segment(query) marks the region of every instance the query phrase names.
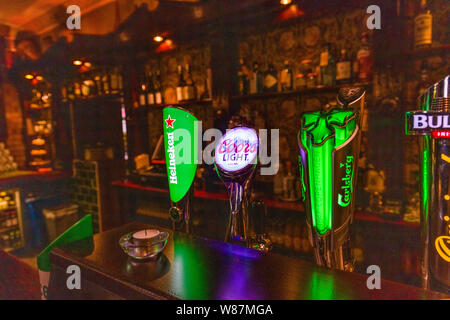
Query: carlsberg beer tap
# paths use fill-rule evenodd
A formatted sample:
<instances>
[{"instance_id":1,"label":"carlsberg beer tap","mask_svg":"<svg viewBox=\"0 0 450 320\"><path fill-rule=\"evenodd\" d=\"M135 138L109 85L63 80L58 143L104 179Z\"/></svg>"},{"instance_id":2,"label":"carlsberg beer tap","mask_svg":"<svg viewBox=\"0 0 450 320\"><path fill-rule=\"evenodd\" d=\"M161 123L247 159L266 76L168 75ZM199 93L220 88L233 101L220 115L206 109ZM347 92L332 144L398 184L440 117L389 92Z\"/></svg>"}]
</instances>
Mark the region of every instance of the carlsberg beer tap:
<instances>
[{"instance_id":1,"label":"carlsberg beer tap","mask_svg":"<svg viewBox=\"0 0 450 320\"><path fill-rule=\"evenodd\" d=\"M361 88L342 88L338 95L339 107L328 112L318 111L304 113L301 118L301 126L298 137L298 141L300 152L299 161L302 195L302 199L305 204L309 234L309 240L314 248L315 258L318 265L349 271L353 271L353 262L350 251L349 242L349 227L352 221L354 205L354 193L356 182L359 152L361 123L365 98L365 91Z\"/></svg>"},{"instance_id":2,"label":"carlsberg beer tap","mask_svg":"<svg viewBox=\"0 0 450 320\"><path fill-rule=\"evenodd\" d=\"M192 184L195 177L199 149L198 136L199 132L197 118L189 112L179 107L166 107L163 111L163 123L165 154L171 205L169 215L172 221L173 228L184 229L187 234L191 232L190 220L192 209Z\"/></svg>"},{"instance_id":3,"label":"carlsberg beer tap","mask_svg":"<svg viewBox=\"0 0 450 320\"><path fill-rule=\"evenodd\" d=\"M450 101L449 97L450 75L446 77L426 90L418 99L418 111L406 112L406 134L421 135L419 160L420 164L420 189L421 233L423 249L422 264L422 283L425 288L450 293L450 139Z\"/></svg>"}]
</instances>

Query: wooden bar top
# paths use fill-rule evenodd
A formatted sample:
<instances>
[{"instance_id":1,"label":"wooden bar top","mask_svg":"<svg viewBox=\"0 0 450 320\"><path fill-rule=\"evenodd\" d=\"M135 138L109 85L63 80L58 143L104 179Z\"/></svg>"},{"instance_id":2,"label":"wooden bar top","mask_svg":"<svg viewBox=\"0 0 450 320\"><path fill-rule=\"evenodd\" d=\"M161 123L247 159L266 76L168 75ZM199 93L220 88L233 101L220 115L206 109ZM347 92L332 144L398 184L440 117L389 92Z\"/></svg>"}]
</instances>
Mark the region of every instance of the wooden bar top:
<instances>
[{"instance_id":1,"label":"wooden bar top","mask_svg":"<svg viewBox=\"0 0 450 320\"><path fill-rule=\"evenodd\" d=\"M446 295L382 279L380 290L369 290L366 285L368 275L345 272L319 267L312 263L271 253L267 254L248 248L167 230L170 236L166 247L156 262L137 262L128 257L121 249L118 243L120 237L129 232L147 228L165 229L140 223L132 223L109 231L98 234L93 237L54 249L51 255L52 269L49 291L49 299L84 299L88 298L107 299L341 299L437 299L450 298ZM68 290L66 286L67 277L66 268L74 264L79 265L81 272L82 290Z\"/></svg>"}]
</instances>

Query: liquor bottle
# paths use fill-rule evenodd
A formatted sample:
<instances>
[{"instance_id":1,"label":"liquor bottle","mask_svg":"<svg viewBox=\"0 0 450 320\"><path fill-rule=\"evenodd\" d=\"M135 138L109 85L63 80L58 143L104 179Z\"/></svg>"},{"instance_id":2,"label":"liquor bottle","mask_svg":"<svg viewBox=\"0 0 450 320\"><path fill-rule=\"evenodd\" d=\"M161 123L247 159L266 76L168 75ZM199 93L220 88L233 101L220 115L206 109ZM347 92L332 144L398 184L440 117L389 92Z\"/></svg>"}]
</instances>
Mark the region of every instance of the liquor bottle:
<instances>
[{"instance_id":1,"label":"liquor bottle","mask_svg":"<svg viewBox=\"0 0 450 320\"><path fill-rule=\"evenodd\" d=\"M116 67L114 67L112 72L110 75L110 89L112 94L115 94L119 92L119 69Z\"/></svg>"},{"instance_id":2,"label":"liquor bottle","mask_svg":"<svg viewBox=\"0 0 450 320\"><path fill-rule=\"evenodd\" d=\"M183 100L195 100L196 98L196 94L195 85L190 69L189 64L185 64L185 74L186 76L185 81L186 85L183 88Z\"/></svg>"},{"instance_id":3,"label":"liquor bottle","mask_svg":"<svg viewBox=\"0 0 450 320\"><path fill-rule=\"evenodd\" d=\"M74 89L74 85L73 83L69 83L67 86L67 96L69 100L73 100L75 98Z\"/></svg>"},{"instance_id":4,"label":"liquor bottle","mask_svg":"<svg viewBox=\"0 0 450 320\"><path fill-rule=\"evenodd\" d=\"M66 102L68 97L68 92L67 87L66 85L62 85L61 90L61 96L62 102Z\"/></svg>"},{"instance_id":5,"label":"liquor bottle","mask_svg":"<svg viewBox=\"0 0 450 320\"><path fill-rule=\"evenodd\" d=\"M335 85L336 69L335 60L334 56L332 52L332 48L330 43L327 43L324 49L320 55L320 60L319 64L321 76L321 84L324 86L331 86Z\"/></svg>"},{"instance_id":6,"label":"liquor bottle","mask_svg":"<svg viewBox=\"0 0 450 320\"><path fill-rule=\"evenodd\" d=\"M147 78L146 76L147 88L147 104L150 105L154 105L155 103L155 97L154 86L152 78L152 74L149 68L147 74L146 72Z\"/></svg>"},{"instance_id":7,"label":"liquor bottle","mask_svg":"<svg viewBox=\"0 0 450 320\"><path fill-rule=\"evenodd\" d=\"M121 72L119 72L117 73L118 81L118 86L119 92L122 92L123 90L123 77Z\"/></svg>"},{"instance_id":8,"label":"liquor bottle","mask_svg":"<svg viewBox=\"0 0 450 320\"><path fill-rule=\"evenodd\" d=\"M249 82L247 76L246 67L243 59L240 59L240 65L238 71L238 80L239 94L242 95L247 95L249 92Z\"/></svg>"},{"instance_id":9,"label":"liquor bottle","mask_svg":"<svg viewBox=\"0 0 450 320\"><path fill-rule=\"evenodd\" d=\"M426 60L425 59L422 63L420 73L420 80L417 86L417 96L421 96L433 83L430 79L428 67Z\"/></svg>"},{"instance_id":10,"label":"liquor bottle","mask_svg":"<svg viewBox=\"0 0 450 320\"><path fill-rule=\"evenodd\" d=\"M102 73L101 79L102 85L102 90L103 94L107 95L110 94L110 88L109 75L107 70L105 68Z\"/></svg>"},{"instance_id":11,"label":"liquor bottle","mask_svg":"<svg viewBox=\"0 0 450 320\"><path fill-rule=\"evenodd\" d=\"M210 99L208 84L208 77L206 74L204 81L204 89L199 99L202 100L206 100Z\"/></svg>"},{"instance_id":12,"label":"liquor bottle","mask_svg":"<svg viewBox=\"0 0 450 320\"><path fill-rule=\"evenodd\" d=\"M89 79L85 75L81 77L81 93L83 97L88 97L90 94Z\"/></svg>"},{"instance_id":13,"label":"liquor bottle","mask_svg":"<svg viewBox=\"0 0 450 320\"><path fill-rule=\"evenodd\" d=\"M362 38L362 44L361 48L357 53L356 58L358 62L358 75L357 77L359 81L368 81L372 78L372 73L373 59L371 50L369 46L368 35L365 33L363 33Z\"/></svg>"},{"instance_id":14,"label":"liquor bottle","mask_svg":"<svg viewBox=\"0 0 450 320\"><path fill-rule=\"evenodd\" d=\"M101 72L96 72L94 76L94 80L96 89L96 94L100 96L104 94L103 91L103 87L101 79Z\"/></svg>"},{"instance_id":15,"label":"liquor bottle","mask_svg":"<svg viewBox=\"0 0 450 320\"><path fill-rule=\"evenodd\" d=\"M266 72L264 76L264 80L263 85L265 93L266 92L276 92L277 90L277 86L278 82L277 73L273 65L274 64L269 64L268 70Z\"/></svg>"},{"instance_id":16,"label":"liquor bottle","mask_svg":"<svg viewBox=\"0 0 450 320\"><path fill-rule=\"evenodd\" d=\"M141 77L139 89L139 106L146 106L147 104L147 86L145 74L141 76Z\"/></svg>"},{"instance_id":17,"label":"liquor bottle","mask_svg":"<svg viewBox=\"0 0 450 320\"><path fill-rule=\"evenodd\" d=\"M97 96L98 94L97 87L95 79L95 73L92 73L92 71L89 75L89 83L90 95L93 96Z\"/></svg>"},{"instance_id":18,"label":"liquor bottle","mask_svg":"<svg viewBox=\"0 0 450 320\"><path fill-rule=\"evenodd\" d=\"M346 50L345 49L341 49L341 54L336 64L336 83L340 84L347 83L351 82L352 78L352 63L350 59L348 59Z\"/></svg>"},{"instance_id":19,"label":"liquor bottle","mask_svg":"<svg viewBox=\"0 0 450 320\"><path fill-rule=\"evenodd\" d=\"M186 85L186 83L184 79L183 72L181 65L178 65L178 70L179 78L178 83L176 89L176 95L177 101L182 101L184 98L183 92Z\"/></svg>"},{"instance_id":20,"label":"liquor bottle","mask_svg":"<svg viewBox=\"0 0 450 320\"><path fill-rule=\"evenodd\" d=\"M427 0L421 0L419 14L415 17L414 22L414 47L419 47L430 46L432 43L432 15L427 5Z\"/></svg>"},{"instance_id":21,"label":"liquor bottle","mask_svg":"<svg viewBox=\"0 0 450 320\"><path fill-rule=\"evenodd\" d=\"M282 91L286 91L294 89L293 88L293 75L292 70L289 64L289 60L285 60L283 70L282 68L281 75L281 87Z\"/></svg>"},{"instance_id":22,"label":"liquor bottle","mask_svg":"<svg viewBox=\"0 0 450 320\"><path fill-rule=\"evenodd\" d=\"M250 79L250 94L254 94L261 93L262 91L262 77L260 69L259 71L259 66L257 62L253 62L253 68Z\"/></svg>"},{"instance_id":23,"label":"liquor bottle","mask_svg":"<svg viewBox=\"0 0 450 320\"><path fill-rule=\"evenodd\" d=\"M75 98L77 98L81 97L81 88L80 83L76 80L74 83L74 92Z\"/></svg>"},{"instance_id":24,"label":"liquor bottle","mask_svg":"<svg viewBox=\"0 0 450 320\"><path fill-rule=\"evenodd\" d=\"M161 79L160 72L158 69L156 72L156 75L154 83L154 88L155 104L161 104L165 103L163 101L162 87L162 83Z\"/></svg>"}]
</instances>

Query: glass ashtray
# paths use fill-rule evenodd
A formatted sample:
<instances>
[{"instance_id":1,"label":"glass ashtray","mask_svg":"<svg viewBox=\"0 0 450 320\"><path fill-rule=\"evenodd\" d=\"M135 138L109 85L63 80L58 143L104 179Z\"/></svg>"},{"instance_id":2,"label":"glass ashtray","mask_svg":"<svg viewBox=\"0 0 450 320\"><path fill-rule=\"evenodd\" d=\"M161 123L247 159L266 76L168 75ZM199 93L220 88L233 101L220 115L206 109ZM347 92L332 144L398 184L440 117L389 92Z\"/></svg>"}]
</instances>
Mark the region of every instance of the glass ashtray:
<instances>
[{"instance_id":1,"label":"glass ashtray","mask_svg":"<svg viewBox=\"0 0 450 320\"><path fill-rule=\"evenodd\" d=\"M164 231L160 231L158 235L155 236L144 241L140 240L136 241L133 236L137 231L133 231L124 235L120 238L119 243L123 251L129 256L134 259L139 260L156 260L158 256L163 250L166 246L169 235L169 233Z\"/></svg>"}]
</instances>

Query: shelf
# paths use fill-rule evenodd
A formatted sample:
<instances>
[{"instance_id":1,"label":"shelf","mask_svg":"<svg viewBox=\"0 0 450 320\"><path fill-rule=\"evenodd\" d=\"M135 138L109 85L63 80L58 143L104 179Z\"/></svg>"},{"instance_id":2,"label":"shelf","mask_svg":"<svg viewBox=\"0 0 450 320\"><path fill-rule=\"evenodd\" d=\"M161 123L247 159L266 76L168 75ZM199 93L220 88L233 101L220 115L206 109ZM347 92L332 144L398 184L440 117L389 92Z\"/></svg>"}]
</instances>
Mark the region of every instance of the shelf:
<instances>
[{"instance_id":1,"label":"shelf","mask_svg":"<svg viewBox=\"0 0 450 320\"><path fill-rule=\"evenodd\" d=\"M408 222L401 220L394 220L386 219L374 214L364 213L366 212L356 211L354 215L355 220L361 221L378 223L388 225L412 228L419 228L420 224L418 223ZM304 213L304 205L300 201L294 202L285 202L274 199L266 198L262 198L267 207L276 209L293 211L297 212ZM144 186L126 180L124 181L116 181L112 182L113 186L124 188L164 194L168 194L169 193L168 189L155 187ZM229 201L229 195L225 192L211 192L200 190L194 190L194 196L195 198L225 201Z\"/></svg>"},{"instance_id":2,"label":"shelf","mask_svg":"<svg viewBox=\"0 0 450 320\"><path fill-rule=\"evenodd\" d=\"M162 108L170 106L185 106L201 104L207 104L212 103L212 99L207 99L203 100L198 100L182 101L174 103L160 104L148 105L144 106L140 106L136 109L141 109L158 108Z\"/></svg>"},{"instance_id":3,"label":"shelf","mask_svg":"<svg viewBox=\"0 0 450 320\"><path fill-rule=\"evenodd\" d=\"M123 97L123 94L121 93L117 93L113 94L99 95L84 97L76 97L73 99L67 99L61 102L64 103L74 102L83 101L88 101L106 99L115 99Z\"/></svg>"},{"instance_id":4,"label":"shelf","mask_svg":"<svg viewBox=\"0 0 450 320\"><path fill-rule=\"evenodd\" d=\"M443 45L435 46L420 48L414 49L406 52L405 55L408 59L418 59L434 55L436 55L447 52L447 53L450 52L450 44L445 44Z\"/></svg>"},{"instance_id":5,"label":"shelf","mask_svg":"<svg viewBox=\"0 0 450 320\"><path fill-rule=\"evenodd\" d=\"M307 89L287 91L275 92L268 92L248 95L244 95L232 96L231 98L235 100L261 99L268 98L272 98L288 96L303 95L318 93L338 91L339 89L344 87L355 86L369 87L373 84L370 82L363 82L361 83L355 83L343 84L332 86L311 88Z\"/></svg>"},{"instance_id":6,"label":"shelf","mask_svg":"<svg viewBox=\"0 0 450 320\"><path fill-rule=\"evenodd\" d=\"M15 230L20 229L20 228L19 224L16 224L16 225L8 227L1 228L0 230L0 234L3 233L8 232L12 230Z\"/></svg>"}]
</instances>

